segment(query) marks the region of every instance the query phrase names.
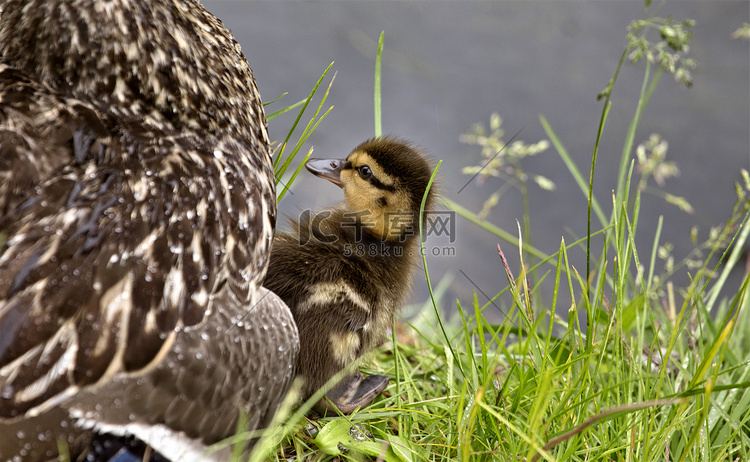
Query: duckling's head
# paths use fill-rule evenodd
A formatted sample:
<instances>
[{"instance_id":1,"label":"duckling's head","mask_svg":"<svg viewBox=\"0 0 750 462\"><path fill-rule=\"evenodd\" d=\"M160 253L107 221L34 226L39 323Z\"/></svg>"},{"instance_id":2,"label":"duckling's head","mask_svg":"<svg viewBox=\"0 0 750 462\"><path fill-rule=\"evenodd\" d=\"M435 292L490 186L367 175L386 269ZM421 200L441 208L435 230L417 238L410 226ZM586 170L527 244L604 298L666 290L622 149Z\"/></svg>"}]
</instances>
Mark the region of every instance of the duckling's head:
<instances>
[{"instance_id":1,"label":"duckling's head","mask_svg":"<svg viewBox=\"0 0 750 462\"><path fill-rule=\"evenodd\" d=\"M368 140L358 146L344 159L310 159L305 167L315 175L329 180L343 189L346 201L347 211L358 218L369 232L376 237L383 240L400 240L415 234L418 223L418 216L423 198L432 174L432 168L427 158L408 142L394 137L382 137ZM431 207L434 194L430 189L425 205L425 211Z\"/></svg>"}]
</instances>

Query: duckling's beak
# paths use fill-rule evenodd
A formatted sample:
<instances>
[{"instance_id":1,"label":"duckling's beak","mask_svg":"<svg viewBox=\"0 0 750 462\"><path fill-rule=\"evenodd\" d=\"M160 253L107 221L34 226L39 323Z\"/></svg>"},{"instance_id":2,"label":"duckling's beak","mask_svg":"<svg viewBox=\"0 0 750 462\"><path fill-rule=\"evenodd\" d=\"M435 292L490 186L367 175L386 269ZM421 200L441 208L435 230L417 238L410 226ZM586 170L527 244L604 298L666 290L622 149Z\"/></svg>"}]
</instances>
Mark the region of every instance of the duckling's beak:
<instances>
[{"instance_id":1,"label":"duckling's beak","mask_svg":"<svg viewBox=\"0 0 750 462\"><path fill-rule=\"evenodd\" d=\"M308 171L319 177L326 179L338 186L343 187L340 175L343 168L346 163L346 159L309 159L305 165Z\"/></svg>"}]
</instances>

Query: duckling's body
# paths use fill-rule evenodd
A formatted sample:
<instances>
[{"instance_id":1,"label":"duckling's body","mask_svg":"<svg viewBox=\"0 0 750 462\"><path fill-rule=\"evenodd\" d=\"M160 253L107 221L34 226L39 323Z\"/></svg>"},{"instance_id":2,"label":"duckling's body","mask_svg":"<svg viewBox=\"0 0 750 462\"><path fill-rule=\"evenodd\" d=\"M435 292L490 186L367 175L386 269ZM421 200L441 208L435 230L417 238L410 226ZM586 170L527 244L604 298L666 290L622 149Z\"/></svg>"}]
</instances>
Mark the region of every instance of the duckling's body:
<instances>
[{"instance_id":1,"label":"duckling's body","mask_svg":"<svg viewBox=\"0 0 750 462\"><path fill-rule=\"evenodd\" d=\"M432 172L426 159L408 143L392 138L369 140L358 147L344 160L310 160L307 165L310 171L343 187L346 200L341 206L316 213L304 212L299 221L293 221L290 233L276 233L268 273L263 285L278 294L291 309L299 330L301 347L297 365L298 374L305 379L305 396L309 396L324 385L333 375L356 362L360 356L382 342L395 314L409 292L418 253L418 219L421 202ZM347 413L372 401L387 385L387 377L371 376L364 379L356 372L340 382L327 396L341 412ZM432 199L428 196L428 208Z\"/></svg>"},{"instance_id":2,"label":"duckling's body","mask_svg":"<svg viewBox=\"0 0 750 462\"><path fill-rule=\"evenodd\" d=\"M91 429L127 433L158 427L203 446L234 434L240 412L251 414L250 430L270 420L292 379L298 338L289 309L276 297L259 288L267 266L275 218L275 190L263 109L250 67L230 32L196 1L92 0L7 0L0 15L0 232L5 237L0 252L0 461L16 457L32 460L56 457L60 436L73 452L86 446Z\"/></svg>"}]
</instances>

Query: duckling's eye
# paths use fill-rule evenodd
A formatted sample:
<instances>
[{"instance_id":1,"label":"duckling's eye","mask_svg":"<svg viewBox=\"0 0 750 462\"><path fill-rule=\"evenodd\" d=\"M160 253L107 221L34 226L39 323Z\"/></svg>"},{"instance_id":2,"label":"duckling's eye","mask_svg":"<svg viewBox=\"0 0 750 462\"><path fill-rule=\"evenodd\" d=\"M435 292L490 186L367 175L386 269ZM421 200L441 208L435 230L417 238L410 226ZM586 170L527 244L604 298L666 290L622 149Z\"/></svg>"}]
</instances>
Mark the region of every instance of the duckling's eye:
<instances>
[{"instance_id":1,"label":"duckling's eye","mask_svg":"<svg viewBox=\"0 0 750 462\"><path fill-rule=\"evenodd\" d=\"M372 171L369 166L365 165L358 167L358 171L361 178L365 180L367 180L372 177Z\"/></svg>"}]
</instances>

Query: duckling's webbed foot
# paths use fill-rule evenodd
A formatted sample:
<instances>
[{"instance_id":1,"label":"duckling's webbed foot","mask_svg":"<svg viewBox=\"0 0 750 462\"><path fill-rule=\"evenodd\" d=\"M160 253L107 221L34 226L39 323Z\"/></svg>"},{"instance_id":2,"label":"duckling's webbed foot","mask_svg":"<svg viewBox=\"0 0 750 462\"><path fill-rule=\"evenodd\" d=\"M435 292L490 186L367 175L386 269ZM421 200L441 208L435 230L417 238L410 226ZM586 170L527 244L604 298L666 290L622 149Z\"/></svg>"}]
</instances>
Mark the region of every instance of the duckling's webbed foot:
<instances>
[{"instance_id":1,"label":"duckling's webbed foot","mask_svg":"<svg viewBox=\"0 0 750 462\"><path fill-rule=\"evenodd\" d=\"M358 371L353 374L345 378L325 395L325 397L317 404L316 409L324 415L331 415L336 414L336 409L343 414L350 414L358 408L362 408L370 404L386 387L389 381L389 377L381 375L372 375L365 377Z\"/></svg>"}]
</instances>

